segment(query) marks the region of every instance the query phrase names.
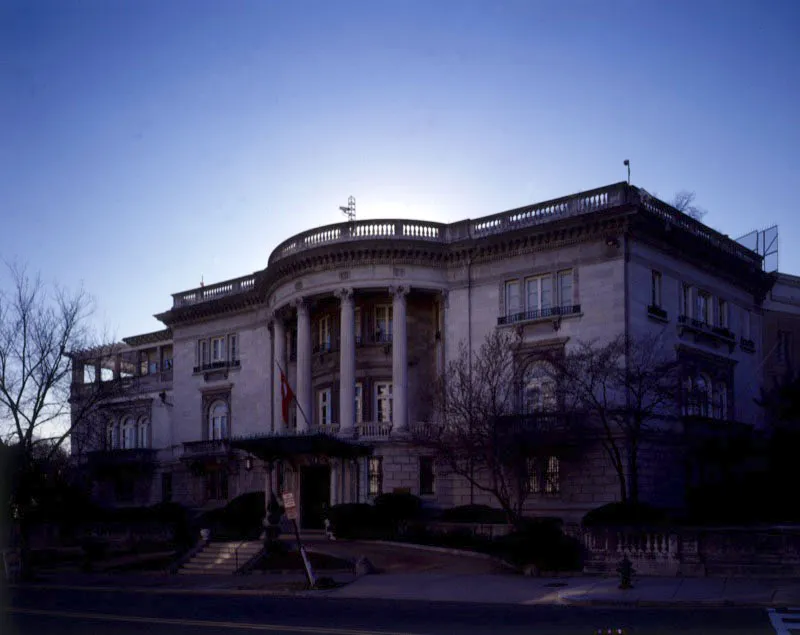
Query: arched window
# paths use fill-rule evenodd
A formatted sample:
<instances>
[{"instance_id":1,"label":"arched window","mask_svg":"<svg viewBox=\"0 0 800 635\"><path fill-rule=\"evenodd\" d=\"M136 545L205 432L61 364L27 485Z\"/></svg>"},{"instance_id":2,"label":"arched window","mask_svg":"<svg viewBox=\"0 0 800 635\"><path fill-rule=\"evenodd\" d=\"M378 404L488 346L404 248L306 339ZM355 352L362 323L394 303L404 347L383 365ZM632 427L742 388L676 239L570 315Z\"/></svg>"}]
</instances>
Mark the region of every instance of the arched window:
<instances>
[{"instance_id":1,"label":"arched window","mask_svg":"<svg viewBox=\"0 0 800 635\"><path fill-rule=\"evenodd\" d=\"M226 439L228 435L228 408L226 403L222 401L218 401L213 403L209 409L209 417L208 438L212 440Z\"/></svg>"},{"instance_id":2,"label":"arched window","mask_svg":"<svg viewBox=\"0 0 800 635\"><path fill-rule=\"evenodd\" d=\"M711 383L705 375L699 374L694 383L694 390L697 407L697 415L704 417L711 417L711 405L712 401L711 396Z\"/></svg>"},{"instance_id":3,"label":"arched window","mask_svg":"<svg viewBox=\"0 0 800 635\"><path fill-rule=\"evenodd\" d=\"M137 447L142 448L150 448L150 429L149 420L145 417L141 417L138 423L137 432Z\"/></svg>"},{"instance_id":4,"label":"arched window","mask_svg":"<svg viewBox=\"0 0 800 635\"><path fill-rule=\"evenodd\" d=\"M556 410L556 387L553 367L545 362L538 361L530 364L525 370L521 390L521 405L524 413L532 413Z\"/></svg>"},{"instance_id":5,"label":"arched window","mask_svg":"<svg viewBox=\"0 0 800 635\"><path fill-rule=\"evenodd\" d=\"M721 381L715 384L713 398L713 417L717 419L726 420L728 417L727 404L727 386L725 382Z\"/></svg>"},{"instance_id":6,"label":"arched window","mask_svg":"<svg viewBox=\"0 0 800 635\"><path fill-rule=\"evenodd\" d=\"M136 447L136 430L134 421L132 417L127 417L123 420L122 429L121 449L131 449Z\"/></svg>"}]
</instances>

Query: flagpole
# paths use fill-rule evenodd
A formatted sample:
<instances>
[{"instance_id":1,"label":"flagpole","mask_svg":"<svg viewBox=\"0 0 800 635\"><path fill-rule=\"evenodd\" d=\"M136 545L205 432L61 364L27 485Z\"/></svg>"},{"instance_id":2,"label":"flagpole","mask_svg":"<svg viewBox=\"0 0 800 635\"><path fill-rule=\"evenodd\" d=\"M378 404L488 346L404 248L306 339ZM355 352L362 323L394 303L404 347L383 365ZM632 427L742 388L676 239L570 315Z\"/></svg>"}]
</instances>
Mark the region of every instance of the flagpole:
<instances>
[{"instance_id":1,"label":"flagpole","mask_svg":"<svg viewBox=\"0 0 800 635\"><path fill-rule=\"evenodd\" d=\"M298 400L296 393L292 390L293 399L296 405L298 410L301 414L306 423L308 429L310 430L311 426L310 422ZM279 362L276 360L276 364L278 367L281 374L285 377L288 385L288 375L284 371ZM291 389L291 386L288 387Z\"/></svg>"}]
</instances>

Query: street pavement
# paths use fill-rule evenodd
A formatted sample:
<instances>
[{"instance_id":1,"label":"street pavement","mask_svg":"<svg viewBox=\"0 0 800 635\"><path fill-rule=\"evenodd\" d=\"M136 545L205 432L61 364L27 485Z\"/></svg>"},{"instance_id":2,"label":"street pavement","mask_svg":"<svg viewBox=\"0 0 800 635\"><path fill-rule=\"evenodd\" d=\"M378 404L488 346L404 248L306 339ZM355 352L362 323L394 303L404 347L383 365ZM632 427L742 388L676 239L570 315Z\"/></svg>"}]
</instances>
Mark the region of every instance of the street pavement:
<instances>
[{"instance_id":1,"label":"street pavement","mask_svg":"<svg viewBox=\"0 0 800 635\"><path fill-rule=\"evenodd\" d=\"M75 635L87 633L126 635L145 631L150 635L174 635L187 632L231 635L246 632L267 632L279 634L360 635L387 634L430 635L458 634L527 635L568 634L593 635L600 629L618 629L627 634L670 635L681 632L699 635L720 633L775 634L788 635L789 631L782 632L774 625L790 618L782 609L777 623L765 608L659 608L595 607L550 605L347 599L320 594L300 597L225 593L218 591L201 594L191 591L164 593L162 589L154 588L137 591L74 590L17 586L8 590L6 597L8 604L0 618L0 631L5 635Z\"/></svg>"}]
</instances>

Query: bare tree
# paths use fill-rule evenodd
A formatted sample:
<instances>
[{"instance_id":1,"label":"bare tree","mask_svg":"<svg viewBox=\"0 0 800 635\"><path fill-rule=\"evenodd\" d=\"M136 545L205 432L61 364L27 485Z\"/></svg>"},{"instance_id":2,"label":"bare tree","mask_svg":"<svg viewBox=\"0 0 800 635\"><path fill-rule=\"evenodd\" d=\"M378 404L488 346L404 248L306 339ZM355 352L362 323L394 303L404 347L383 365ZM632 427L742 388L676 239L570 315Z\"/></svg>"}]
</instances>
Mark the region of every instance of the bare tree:
<instances>
[{"instance_id":1,"label":"bare tree","mask_svg":"<svg viewBox=\"0 0 800 635\"><path fill-rule=\"evenodd\" d=\"M675 194L671 204L673 207L695 219L702 222L708 211L700 207L695 204L696 194L694 191L682 190Z\"/></svg>"},{"instance_id":2,"label":"bare tree","mask_svg":"<svg viewBox=\"0 0 800 635\"><path fill-rule=\"evenodd\" d=\"M580 342L562 358L553 358L553 366L562 394L562 401L566 409L586 417L590 425L596 426L602 445L617 475L621 501L636 503L639 498L639 453L643 442L658 436L674 418L678 393L678 360L670 354L659 333L636 338L629 338L622 335L605 344L590 342Z\"/></svg>"},{"instance_id":3,"label":"bare tree","mask_svg":"<svg viewBox=\"0 0 800 635\"><path fill-rule=\"evenodd\" d=\"M560 443L566 431L560 418L549 414L520 416L520 389L522 373L519 350L519 339L507 331L495 330L488 336L478 352L472 355L462 342L458 357L448 365L436 388L434 422L415 430L413 438L415 444L429 452L451 473L466 480L471 486L492 496L504 511L510 524L516 526L521 523L523 507L531 492L532 458L553 455L553 445Z\"/></svg>"},{"instance_id":4,"label":"bare tree","mask_svg":"<svg viewBox=\"0 0 800 635\"><path fill-rule=\"evenodd\" d=\"M109 394L101 391L99 386L88 386L78 399L71 399L71 383L73 372L71 352L87 348L91 344L89 326L92 302L83 290L71 293L58 287L46 285L40 276L30 276L23 267L9 265L11 289L0 293L0 450L5 457L13 457L13 477L4 504L19 527L24 573L27 569L28 527L25 519L34 502L31 487L43 465L56 460L63 452L63 445L73 431L90 419L100 399Z\"/></svg>"}]
</instances>

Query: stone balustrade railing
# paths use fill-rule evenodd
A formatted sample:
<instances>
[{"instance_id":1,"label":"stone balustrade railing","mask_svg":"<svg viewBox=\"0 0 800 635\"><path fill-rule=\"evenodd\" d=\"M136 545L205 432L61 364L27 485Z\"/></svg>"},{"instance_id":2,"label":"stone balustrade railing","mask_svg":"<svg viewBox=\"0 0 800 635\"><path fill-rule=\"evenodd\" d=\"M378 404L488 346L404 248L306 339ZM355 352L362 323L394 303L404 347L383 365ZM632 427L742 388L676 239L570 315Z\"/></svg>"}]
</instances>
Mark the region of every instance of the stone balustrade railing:
<instances>
[{"instance_id":1,"label":"stone balustrade railing","mask_svg":"<svg viewBox=\"0 0 800 635\"><path fill-rule=\"evenodd\" d=\"M757 264L760 257L753 251L641 190L625 183L624 182L476 219L468 219L450 224L403 219L365 220L340 223L316 228L296 235L279 244L269 256L269 266L285 258L318 247L372 239L392 241L423 241L447 245L515 231L561 219L615 208L625 204L636 204L657 217L694 235L724 252ZM173 295L173 308L187 306L252 289L255 285L255 274L183 292Z\"/></svg>"},{"instance_id":2,"label":"stone balustrade railing","mask_svg":"<svg viewBox=\"0 0 800 635\"><path fill-rule=\"evenodd\" d=\"M226 281L216 284L201 287L191 290L173 294L173 308L191 305L229 295L236 294L252 290L255 285L255 273L241 278Z\"/></svg>"},{"instance_id":3,"label":"stone balustrade railing","mask_svg":"<svg viewBox=\"0 0 800 635\"><path fill-rule=\"evenodd\" d=\"M671 527L662 529L596 528L583 530L582 536L587 555L586 572L614 574L622 559L629 558L637 575L683 576L800 576L800 525L778 527Z\"/></svg>"},{"instance_id":4,"label":"stone balustrade railing","mask_svg":"<svg viewBox=\"0 0 800 635\"><path fill-rule=\"evenodd\" d=\"M372 439L389 438L392 430L392 424L389 422L368 422L364 423L359 423L355 424L356 437L360 439Z\"/></svg>"}]
</instances>

